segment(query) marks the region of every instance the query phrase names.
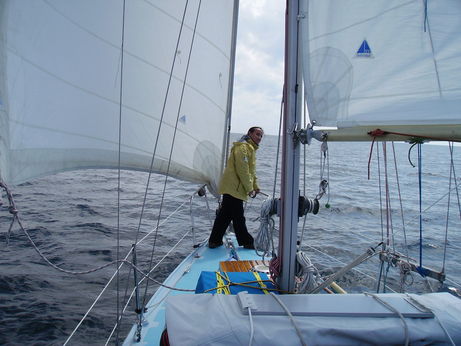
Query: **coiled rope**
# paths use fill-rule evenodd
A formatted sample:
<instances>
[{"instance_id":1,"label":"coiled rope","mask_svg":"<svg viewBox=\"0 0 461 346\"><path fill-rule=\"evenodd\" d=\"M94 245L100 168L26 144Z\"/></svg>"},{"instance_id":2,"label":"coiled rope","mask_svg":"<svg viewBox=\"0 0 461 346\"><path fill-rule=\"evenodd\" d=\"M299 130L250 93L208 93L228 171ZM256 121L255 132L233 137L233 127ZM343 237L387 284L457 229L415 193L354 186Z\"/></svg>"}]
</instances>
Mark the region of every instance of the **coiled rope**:
<instances>
[{"instance_id":1,"label":"coiled rope","mask_svg":"<svg viewBox=\"0 0 461 346\"><path fill-rule=\"evenodd\" d=\"M259 230L254 240L254 244L256 252L260 257L266 257L274 255L275 250L273 238L275 226L275 222L272 216L273 205L275 201L272 199L266 199L262 204L260 214L260 225Z\"/></svg>"},{"instance_id":2,"label":"coiled rope","mask_svg":"<svg viewBox=\"0 0 461 346\"><path fill-rule=\"evenodd\" d=\"M303 251L298 251L296 257L297 261L300 266L297 276L301 280L301 284L298 288L298 293L302 294L308 292L312 290L317 286L317 282L316 277L320 277L318 269L314 266L309 258Z\"/></svg>"}]
</instances>

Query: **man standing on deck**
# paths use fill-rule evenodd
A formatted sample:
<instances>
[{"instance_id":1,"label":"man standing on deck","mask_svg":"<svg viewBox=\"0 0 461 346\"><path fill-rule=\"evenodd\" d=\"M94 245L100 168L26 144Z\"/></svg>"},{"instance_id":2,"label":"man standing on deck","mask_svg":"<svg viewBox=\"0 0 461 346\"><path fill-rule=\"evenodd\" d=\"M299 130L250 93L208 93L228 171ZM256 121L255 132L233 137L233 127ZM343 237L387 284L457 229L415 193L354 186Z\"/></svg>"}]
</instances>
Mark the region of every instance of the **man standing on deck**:
<instances>
[{"instance_id":1,"label":"man standing on deck","mask_svg":"<svg viewBox=\"0 0 461 346\"><path fill-rule=\"evenodd\" d=\"M222 239L229 224L232 220L238 244L248 249L254 249L254 239L248 232L245 221L243 203L249 197L255 197L260 191L257 183L256 170L256 152L264 134L262 127L251 127L246 134L238 142L234 142L219 188L219 192L223 195L222 203L215 220L208 244L209 248L215 248L223 245Z\"/></svg>"}]
</instances>

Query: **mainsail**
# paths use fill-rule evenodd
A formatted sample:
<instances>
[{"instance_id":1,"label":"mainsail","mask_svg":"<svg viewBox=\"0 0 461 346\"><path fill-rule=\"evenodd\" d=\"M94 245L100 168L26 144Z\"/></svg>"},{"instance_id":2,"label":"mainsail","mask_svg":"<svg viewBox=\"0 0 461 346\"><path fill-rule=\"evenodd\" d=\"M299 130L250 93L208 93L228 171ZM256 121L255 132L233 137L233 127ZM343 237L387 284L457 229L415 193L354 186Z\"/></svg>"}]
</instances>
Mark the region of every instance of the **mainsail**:
<instances>
[{"instance_id":1,"label":"mainsail","mask_svg":"<svg viewBox=\"0 0 461 346\"><path fill-rule=\"evenodd\" d=\"M231 93L229 89L232 82L232 46L235 10L232 2L211 0L190 4L186 1L162 2L140 1L80 1L44 0L40 1L10 1L0 2L0 176L6 183L15 184L40 176L61 171L85 168L119 168L119 142L120 146L120 167L124 169L149 170L155 149L154 171L209 185L213 188L220 176L228 120L227 115Z\"/></svg>"},{"instance_id":2,"label":"mainsail","mask_svg":"<svg viewBox=\"0 0 461 346\"><path fill-rule=\"evenodd\" d=\"M338 131L331 131L328 139L362 140L371 138L367 132L378 128L417 135L425 135L436 139L457 140L461 139L461 68L459 64L461 56L461 2L454 0L426 1L418 0L404 1L390 0L368 1L314 0L301 2L303 6L302 36L305 91L310 117L318 126L337 127Z\"/></svg>"}]
</instances>

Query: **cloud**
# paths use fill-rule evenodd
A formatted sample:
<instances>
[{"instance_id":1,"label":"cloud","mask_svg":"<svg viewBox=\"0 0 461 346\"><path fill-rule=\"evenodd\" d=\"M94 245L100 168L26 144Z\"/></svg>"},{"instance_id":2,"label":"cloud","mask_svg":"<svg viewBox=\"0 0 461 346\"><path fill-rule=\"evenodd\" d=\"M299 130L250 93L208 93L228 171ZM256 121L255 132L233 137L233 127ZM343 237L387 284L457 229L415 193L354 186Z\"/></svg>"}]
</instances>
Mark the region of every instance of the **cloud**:
<instances>
[{"instance_id":1,"label":"cloud","mask_svg":"<svg viewBox=\"0 0 461 346\"><path fill-rule=\"evenodd\" d=\"M250 126L257 125L262 126L267 134L278 134L280 104L282 96L283 74L284 1L246 0L241 0L240 4L235 77L232 123L232 132L244 133Z\"/></svg>"}]
</instances>

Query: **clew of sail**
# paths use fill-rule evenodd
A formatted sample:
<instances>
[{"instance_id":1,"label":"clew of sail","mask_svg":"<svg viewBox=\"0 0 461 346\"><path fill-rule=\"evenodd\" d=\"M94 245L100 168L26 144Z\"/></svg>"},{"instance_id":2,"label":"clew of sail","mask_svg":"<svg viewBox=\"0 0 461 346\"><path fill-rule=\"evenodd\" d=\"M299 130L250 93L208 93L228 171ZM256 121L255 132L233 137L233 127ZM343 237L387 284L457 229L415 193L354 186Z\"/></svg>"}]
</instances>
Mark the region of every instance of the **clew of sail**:
<instances>
[{"instance_id":1,"label":"clew of sail","mask_svg":"<svg viewBox=\"0 0 461 346\"><path fill-rule=\"evenodd\" d=\"M229 89L232 82L231 50L234 11L232 1L205 1L190 4L186 1L170 2L128 1L124 7L123 1L4 1L0 4L1 31L0 46L0 176L6 183L17 184L39 176L67 170L86 168L119 168L119 141L120 143L120 168L149 171L155 150L154 171L215 187L221 173L231 93Z\"/></svg>"},{"instance_id":2,"label":"clew of sail","mask_svg":"<svg viewBox=\"0 0 461 346\"><path fill-rule=\"evenodd\" d=\"M305 91L311 121L315 121L318 126L335 127L339 130L329 133L329 139L354 140L365 140L370 138L366 132L379 128L391 131L427 136L439 139L461 140L461 88L459 82L461 78L461 25L461 2L452 0L430 1L396 1L392 0L366 1L323 1L303 1L302 37Z\"/></svg>"}]
</instances>

